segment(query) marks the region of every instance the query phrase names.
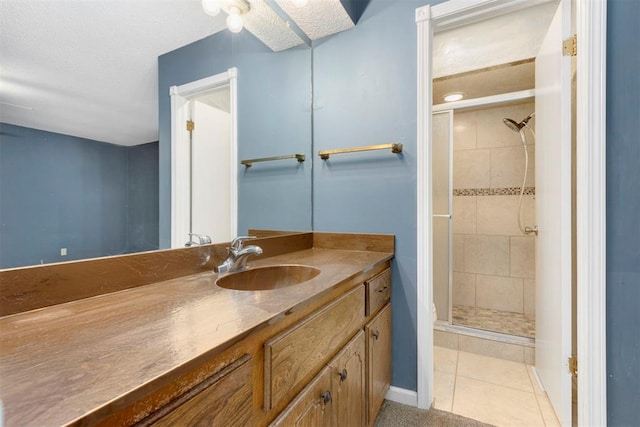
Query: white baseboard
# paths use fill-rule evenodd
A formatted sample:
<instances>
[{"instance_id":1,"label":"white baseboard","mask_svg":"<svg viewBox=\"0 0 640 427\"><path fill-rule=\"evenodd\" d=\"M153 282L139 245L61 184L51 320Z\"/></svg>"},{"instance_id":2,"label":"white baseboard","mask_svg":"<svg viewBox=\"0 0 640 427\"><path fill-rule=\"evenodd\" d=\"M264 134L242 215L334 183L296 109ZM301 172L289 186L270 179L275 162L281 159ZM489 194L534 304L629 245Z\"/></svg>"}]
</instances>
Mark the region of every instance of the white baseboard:
<instances>
[{"instance_id":1,"label":"white baseboard","mask_svg":"<svg viewBox=\"0 0 640 427\"><path fill-rule=\"evenodd\" d=\"M417 407L417 392L393 386L390 387L385 397L388 400L398 403L415 407Z\"/></svg>"}]
</instances>

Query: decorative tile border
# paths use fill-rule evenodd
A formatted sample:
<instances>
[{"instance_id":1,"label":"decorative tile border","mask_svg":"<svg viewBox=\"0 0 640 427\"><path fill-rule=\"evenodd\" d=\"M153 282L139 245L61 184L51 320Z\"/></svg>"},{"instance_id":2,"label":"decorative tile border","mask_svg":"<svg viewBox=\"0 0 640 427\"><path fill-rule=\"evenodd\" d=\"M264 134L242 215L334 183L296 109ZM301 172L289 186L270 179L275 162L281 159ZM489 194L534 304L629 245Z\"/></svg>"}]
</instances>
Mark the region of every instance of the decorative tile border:
<instances>
[{"instance_id":1,"label":"decorative tile border","mask_svg":"<svg viewBox=\"0 0 640 427\"><path fill-rule=\"evenodd\" d=\"M505 195L520 195L521 187L505 187L503 188L480 188L458 189L453 189L453 196L482 196ZM525 195L535 195L535 187L525 187L524 192Z\"/></svg>"}]
</instances>

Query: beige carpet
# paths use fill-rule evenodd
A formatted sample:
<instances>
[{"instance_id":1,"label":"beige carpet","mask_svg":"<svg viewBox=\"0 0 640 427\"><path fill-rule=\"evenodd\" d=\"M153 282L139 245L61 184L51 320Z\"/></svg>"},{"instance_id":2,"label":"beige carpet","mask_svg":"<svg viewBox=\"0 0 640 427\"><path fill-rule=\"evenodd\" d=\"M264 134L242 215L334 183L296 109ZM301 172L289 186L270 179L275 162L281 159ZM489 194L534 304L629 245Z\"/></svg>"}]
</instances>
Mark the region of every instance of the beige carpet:
<instances>
[{"instance_id":1,"label":"beige carpet","mask_svg":"<svg viewBox=\"0 0 640 427\"><path fill-rule=\"evenodd\" d=\"M491 425L451 413L434 409L428 410L423 410L385 400L376 420L375 427L424 427L428 426L445 427L485 427Z\"/></svg>"}]
</instances>

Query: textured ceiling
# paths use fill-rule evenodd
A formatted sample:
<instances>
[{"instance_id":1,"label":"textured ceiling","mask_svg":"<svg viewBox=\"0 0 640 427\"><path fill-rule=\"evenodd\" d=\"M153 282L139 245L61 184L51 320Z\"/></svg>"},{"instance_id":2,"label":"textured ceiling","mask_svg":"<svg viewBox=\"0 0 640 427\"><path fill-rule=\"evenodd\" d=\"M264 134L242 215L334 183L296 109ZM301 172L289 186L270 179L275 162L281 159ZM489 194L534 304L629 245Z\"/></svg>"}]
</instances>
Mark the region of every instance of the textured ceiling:
<instances>
[{"instance_id":1,"label":"textured ceiling","mask_svg":"<svg viewBox=\"0 0 640 427\"><path fill-rule=\"evenodd\" d=\"M7 123L123 145L134 145L158 140L157 60L158 56L224 29L226 14L213 18L204 14L198 0L0 0L0 121Z\"/></svg>"},{"instance_id":2,"label":"textured ceiling","mask_svg":"<svg viewBox=\"0 0 640 427\"><path fill-rule=\"evenodd\" d=\"M254 0L250 2L250 8L249 12L243 15L243 22L246 29L259 39L267 46L274 51L281 51L296 46L302 45L304 42L287 24L283 19L279 16L262 0Z\"/></svg>"},{"instance_id":3,"label":"textured ceiling","mask_svg":"<svg viewBox=\"0 0 640 427\"><path fill-rule=\"evenodd\" d=\"M449 30L435 33L433 41L433 74L435 78L462 73L479 69L522 60L537 56L539 48L557 8L557 0L525 9Z\"/></svg>"},{"instance_id":4,"label":"textured ceiling","mask_svg":"<svg viewBox=\"0 0 640 427\"><path fill-rule=\"evenodd\" d=\"M352 28L355 24L347 13L340 0L311 0L303 7L296 6L292 0L275 0L278 4L285 12L311 40L316 40L329 35Z\"/></svg>"}]
</instances>

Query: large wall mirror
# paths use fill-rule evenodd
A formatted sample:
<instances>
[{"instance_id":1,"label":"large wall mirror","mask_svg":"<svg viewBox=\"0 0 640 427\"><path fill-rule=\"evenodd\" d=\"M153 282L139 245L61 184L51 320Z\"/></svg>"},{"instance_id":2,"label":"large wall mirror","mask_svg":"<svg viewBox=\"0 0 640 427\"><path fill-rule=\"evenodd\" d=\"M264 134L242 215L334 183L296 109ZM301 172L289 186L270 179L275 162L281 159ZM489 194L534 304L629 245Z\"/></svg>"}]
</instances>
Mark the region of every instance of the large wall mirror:
<instances>
[{"instance_id":1,"label":"large wall mirror","mask_svg":"<svg viewBox=\"0 0 640 427\"><path fill-rule=\"evenodd\" d=\"M311 49L305 46L274 52L248 32L234 35L228 32L222 32L159 57L160 154L160 247L171 247L170 191L166 191L171 186L171 103L169 93L172 87L200 81L234 69L237 83L237 177L238 201L237 232L244 235L250 229L270 229L311 230L311 97L312 93L311 68ZM299 153L306 159L300 163L297 158L259 162L255 162L249 167L242 165L241 161L286 156Z\"/></svg>"},{"instance_id":2,"label":"large wall mirror","mask_svg":"<svg viewBox=\"0 0 640 427\"><path fill-rule=\"evenodd\" d=\"M312 96L311 49L305 46L274 52L249 32L234 34L225 29L204 38L182 41L178 48L157 57L158 81L153 75L140 84L157 86L158 140L131 145L122 145L69 135L54 129L25 127L11 120L11 109L20 108L5 90L0 91L0 250L0 268L12 268L167 248L171 247L171 121L169 88L221 73L233 67L237 68L237 137L238 233L245 233L249 228L311 230L311 143L311 100ZM62 109L57 112L57 123L82 120L89 126L100 121L100 117L85 118L93 111L73 112ZM305 154L306 161L291 160L255 163L250 169L240 164L240 160L294 154ZM77 52L77 62L105 59L96 39L94 52ZM18 22L2 31L4 41L19 35L7 33L19 26ZM30 10L43 2L31 3L6 1ZM123 104L136 103L135 94L129 99L120 99ZM64 2L68 5L82 7L82 2ZM16 19L24 19L23 9L19 9ZM87 32L97 31L89 25L84 25ZM145 48L140 47L137 54L144 55ZM150 16L137 16L141 20L148 20ZM148 120L144 116L134 120Z\"/></svg>"}]
</instances>

